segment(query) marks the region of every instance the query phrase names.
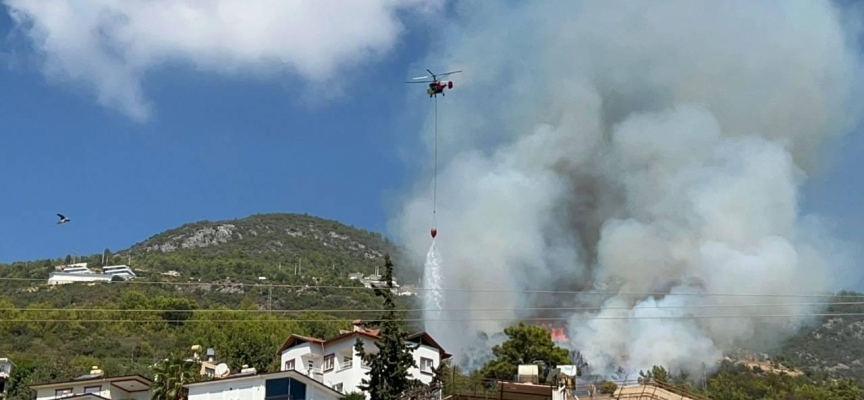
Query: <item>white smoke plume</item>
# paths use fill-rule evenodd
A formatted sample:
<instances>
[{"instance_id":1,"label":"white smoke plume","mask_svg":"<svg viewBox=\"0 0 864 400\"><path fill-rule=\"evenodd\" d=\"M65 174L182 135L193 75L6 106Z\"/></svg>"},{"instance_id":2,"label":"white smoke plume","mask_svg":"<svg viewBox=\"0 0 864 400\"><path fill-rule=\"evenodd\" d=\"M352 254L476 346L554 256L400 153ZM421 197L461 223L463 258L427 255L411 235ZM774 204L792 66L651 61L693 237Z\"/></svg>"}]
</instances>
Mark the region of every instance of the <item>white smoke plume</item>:
<instances>
[{"instance_id":1,"label":"white smoke plume","mask_svg":"<svg viewBox=\"0 0 864 400\"><path fill-rule=\"evenodd\" d=\"M423 63L433 69L464 69L447 97L439 98L438 248L444 258L440 275L445 291L445 303L484 311L446 312L446 318L473 320L447 323L447 328L431 332L451 351L465 355L475 345L464 341L480 330L491 336L516 320L541 314L530 307L603 307L599 310L566 313L572 346L582 352L594 373L609 374L619 367L635 371L657 365L694 371L738 346L769 348L797 330L808 318L679 318L687 316L750 316L820 312L815 306L729 307L739 305L819 302L827 299L707 296L703 294L797 294L840 289L846 279L843 251L823 230L818 218L803 215L798 205L802 185L819 164L820 144L847 131L858 121L860 69L853 31L832 3L820 1L719 2L675 0L655 2L575 2L571 1L459 3L460 21L442 26L447 45ZM428 252L432 197L430 179L409 193L392 226L415 260L423 260ZM528 290L565 290L582 294L524 293ZM523 292L469 291L482 287ZM599 296L591 291L612 291L618 295ZM427 128L423 137L431 142L432 130ZM634 295L647 292L673 295Z\"/></svg>"}]
</instances>

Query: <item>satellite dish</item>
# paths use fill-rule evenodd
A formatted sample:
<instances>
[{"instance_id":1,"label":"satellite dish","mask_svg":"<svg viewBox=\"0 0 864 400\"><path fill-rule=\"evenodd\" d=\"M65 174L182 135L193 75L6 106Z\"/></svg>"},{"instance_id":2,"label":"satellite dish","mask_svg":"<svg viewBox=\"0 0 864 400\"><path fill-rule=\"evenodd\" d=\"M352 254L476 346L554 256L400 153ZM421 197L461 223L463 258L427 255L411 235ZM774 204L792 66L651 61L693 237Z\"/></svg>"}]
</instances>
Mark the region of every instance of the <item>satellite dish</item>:
<instances>
[{"instance_id":1,"label":"satellite dish","mask_svg":"<svg viewBox=\"0 0 864 400\"><path fill-rule=\"evenodd\" d=\"M216 378L221 378L227 376L230 372L229 368L228 368L227 364L224 363L220 363L220 364L216 366L215 373Z\"/></svg>"}]
</instances>

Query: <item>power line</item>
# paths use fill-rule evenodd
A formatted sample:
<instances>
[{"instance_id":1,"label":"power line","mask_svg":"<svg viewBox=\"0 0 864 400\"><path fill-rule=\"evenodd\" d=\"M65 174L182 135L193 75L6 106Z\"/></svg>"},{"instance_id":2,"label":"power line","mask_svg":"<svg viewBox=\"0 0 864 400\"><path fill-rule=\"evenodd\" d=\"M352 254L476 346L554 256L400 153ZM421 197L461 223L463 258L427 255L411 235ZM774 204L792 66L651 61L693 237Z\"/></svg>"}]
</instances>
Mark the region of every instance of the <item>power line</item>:
<instances>
[{"instance_id":1,"label":"power line","mask_svg":"<svg viewBox=\"0 0 864 400\"><path fill-rule=\"evenodd\" d=\"M472 288L433 288L411 287L411 291L467 292L474 293L514 293L537 294L567 294L590 295L658 296L699 296L722 297L773 297L830 298L836 297L847 298L864 298L864 294L854 295L826 294L812 294L748 293L712 293L708 292L678 293L652 292L602 291L554 290L532 290L502 289ZM317 289L338 290L374 290L376 287L332 285L309 285L273 284L230 282L179 282L127 280L123 281L105 282L112 284L171 285L196 286L237 286L259 288L273 287L278 288L304 289L313 290ZM28 278L9 278L3 277L0 281L37 281L44 282L46 279ZM91 283L89 282L75 282L79 283Z\"/></svg>"},{"instance_id":2,"label":"power line","mask_svg":"<svg viewBox=\"0 0 864 400\"><path fill-rule=\"evenodd\" d=\"M856 316L864 316L864 313L809 313L805 314L773 314L751 315L700 315L678 316L624 316L620 317L574 316L566 318L476 318L454 319L447 318L443 319L400 319L405 322L463 322L486 321L499 321L504 322L517 320L526 322L539 321L592 320L639 320L648 319L675 320L696 319L775 318L806 317L820 316L825 317ZM0 319L0 322L81 322L88 323L109 322L113 323L120 322L150 322L161 323L172 322L176 323L203 322L245 322L268 323L297 322L353 322L353 319L273 319L269 320L255 319L167 319L144 320L122 319ZM383 319L362 320L366 323L373 322L383 322L388 321Z\"/></svg>"},{"instance_id":3,"label":"power line","mask_svg":"<svg viewBox=\"0 0 864 400\"><path fill-rule=\"evenodd\" d=\"M500 308L459 308L437 309L413 308L397 309L391 310L398 312L435 312L510 311L569 311L636 310L710 308L782 307L813 306L854 305L864 305L864 302L822 302L818 303L774 303L752 304L684 305L666 306L608 307L534 307ZM41 312L56 312L60 311L77 312L172 312L219 313L270 313L274 314L287 313L298 313L315 312L319 313L380 312L391 311L383 309L259 309L252 310L232 309L114 309L92 308L0 308L0 311Z\"/></svg>"}]
</instances>

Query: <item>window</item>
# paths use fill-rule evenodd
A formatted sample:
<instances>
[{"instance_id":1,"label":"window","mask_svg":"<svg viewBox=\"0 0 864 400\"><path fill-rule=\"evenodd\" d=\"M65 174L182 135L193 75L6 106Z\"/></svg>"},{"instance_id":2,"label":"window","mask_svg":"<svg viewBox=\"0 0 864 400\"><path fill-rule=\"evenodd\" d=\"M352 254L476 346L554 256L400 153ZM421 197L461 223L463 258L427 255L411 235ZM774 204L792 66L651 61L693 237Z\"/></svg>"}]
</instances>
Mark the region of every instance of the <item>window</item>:
<instances>
[{"instance_id":1,"label":"window","mask_svg":"<svg viewBox=\"0 0 864 400\"><path fill-rule=\"evenodd\" d=\"M432 359L426 358L421 357L420 362L420 371L424 373L433 373L434 364Z\"/></svg>"},{"instance_id":2,"label":"window","mask_svg":"<svg viewBox=\"0 0 864 400\"><path fill-rule=\"evenodd\" d=\"M292 359L285 362L284 370L294 370L295 368L295 361L296 360Z\"/></svg>"},{"instance_id":3,"label":"window","mask_svg":"<svg viewBox=\"0 0 864 400\"><path fill-rule=\"evenodd\" d=\"M278 378L276 379L270 379L265 381L265 388L264 399L306 399L306 385L299 381L289 378Z\"/></svg>"},{"instance_id":4,"label":"window","mask_svg":"<svg viewBox=\"0 0 864 400\"><path fill-rule=\"evenodd\" d=\"M72 395L72 388L67 388L65 389L56 389L55 392L55 398L59 398Z\"/></svg>"},{"instance_id":5,"label":"window","mask_svg":"<svg viewBox=\"0 0 864 400\"><path fill-rule=\"evenodd\" d=\"M343 383L338 383L333 386L333 388L334 390L341 393L343 392Z\"/></svg>"},{"instance_id":6,"label":"window","mask_svg":"<svg viewBox=\"0 0 864 400\"><path fill-rule=\"evenodd\" d=\"M334 367L334 358L335 358L334 354L331 354L324 357L323 368L324 371L329 371L333 369Z\"/></svg>"},{"instance_id":7,"label":"window","mask_svg":"<svg viewBox=\"0 0 864 400\"><path fill-rule=\"evenodd\" d=\"M312 360L308 360L307 366L308 364L308 370L310 370L310 371L314 369L314 361Z\"/></svg>"},{"instance_id":8,"label":"window","mask_svg":"<svg viewBox=\"0 0 864 400\"><path fill-rule=\"evenodd\" d=\"M96 394L100 392L101 392L101 386L91 386L89 387L85 387L84 389L84 393L91 393Z\"/></svg>"}]
</instances>

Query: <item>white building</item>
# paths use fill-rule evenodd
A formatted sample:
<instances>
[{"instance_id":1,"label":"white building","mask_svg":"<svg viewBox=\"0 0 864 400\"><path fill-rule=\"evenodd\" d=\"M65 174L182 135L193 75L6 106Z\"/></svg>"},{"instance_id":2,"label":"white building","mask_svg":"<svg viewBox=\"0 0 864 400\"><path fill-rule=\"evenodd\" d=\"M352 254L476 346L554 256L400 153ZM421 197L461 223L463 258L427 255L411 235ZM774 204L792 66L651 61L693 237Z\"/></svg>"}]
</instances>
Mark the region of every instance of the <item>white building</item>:
<instances>
[{"instance_id":1,"label":"white building","mask_svg":"<svg viewBox=\"0 0 864 400\"><path fill-rule=\"evenodd\" d=\"M6 358L0 358L0 399L5 399L8 389L8 383L11 376L12 370L15 366L15 365L10 359Z\"/></svg>"},{"instance_id":2,"label":"white building","mask_svg":"<svg viewBox=\"0 0 864 400\"><path fill-rule=\"evenodd\" d=\"M66 284L76 282L110 282L112 276L110 275L87 273L77 273L55 272L50 274L49 273L48 284L51 285Z\"/></svg>"},{"instance_id":3,"label":"white building","mask_svg":"<svg viewBox=\"0 0 864 400\"><path fill-rule=\"evenodd\" d=\"M104 377L101 371L94 367L90 374L82 376L71 381L39 384L30 386L32 390L36 391L36 400L45 400L72 397L77 400L150 400L151 396L150 387L153 383L148 379L140 375L113 377Z\"/></svg>"},{"instance_id":4,"label":"white building","mask_svg":"<svg viewBox=\"0 0 864 400\"><path fill-rule=\"evenodd\" d=\"M244 373L232 375L225 378L186 384L188 391L188 400L338 400L342 395L321 383L310 378L296 371L281 371L273 373Z\"/></svg>"},{"instance_id":5,"label":"white building","mask_svg":"<svg viewBox=\"0 0 864 400\"><path fill-rule=\"evenodd\" d=\"M78 273L79 274L93 274L93 271L88 268L88 263L77 263L75 264L70 264L62 267L62 272L72 274Z\"/></svg>"},{"instance_id":6,"label":"white building","mask_svg":"<svg viewBox=\"0 0 864 400\"><path fill-rule=\"evenodd\" d=\"M125 265L107 266L102 268L102 274L95 273L87 267L87 263L80 263L67 266L60 272L54 272L49 274L48 285L66 284L76 282L110 282L115 275L123 279L134 279L136 276L134 272L129 266Z\"/></svg>"},{"instance_id":7,"label":"white building","mask_svg":"<svg viewBox=\"0 0 864 400\"><path fill-rule=\"evenodd\" d=\"M289 337L278 352L281 358L282 371L298 371L323 384L345 394L355 391L360 391L359 386L370 370L353 348L358 337L363 341L365 351L373 353L377 351L377 347L374 343L378 338L378 330L367 330L359 327L359 321L355 321L355 325L353 331L342 331L340 335L326 340L295 335ZM420 346L413 351L416 368L409 370L410 376L428 384L433 380L433 368L437 368L442 360L451 356L426 333L422 332L408 336L407 340Z\"/></svg>"},{"instance_id":8,"label":"white building","mask_svg":"<svg viewBox=\"0 0 864 400\"><path fill-rule=\"evenodd\" d=\"M136 276L133 270L129 266L125 265L117 265L113 266L106 266L101 269L104 275L114 276L115 275L119 276L125 279L134 279Z\"/></svg>"}]
</instances>

